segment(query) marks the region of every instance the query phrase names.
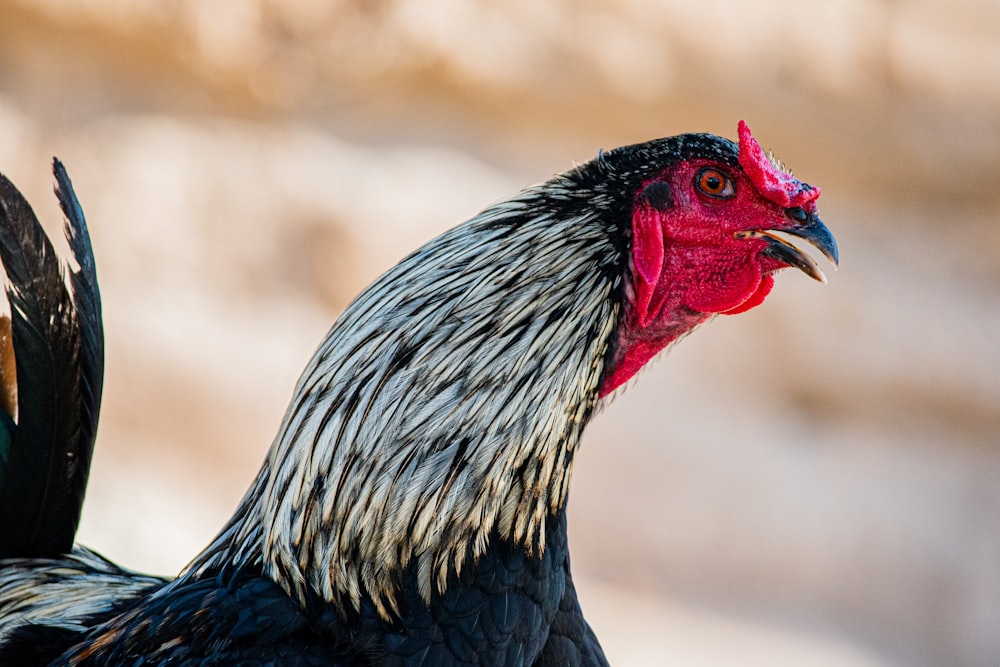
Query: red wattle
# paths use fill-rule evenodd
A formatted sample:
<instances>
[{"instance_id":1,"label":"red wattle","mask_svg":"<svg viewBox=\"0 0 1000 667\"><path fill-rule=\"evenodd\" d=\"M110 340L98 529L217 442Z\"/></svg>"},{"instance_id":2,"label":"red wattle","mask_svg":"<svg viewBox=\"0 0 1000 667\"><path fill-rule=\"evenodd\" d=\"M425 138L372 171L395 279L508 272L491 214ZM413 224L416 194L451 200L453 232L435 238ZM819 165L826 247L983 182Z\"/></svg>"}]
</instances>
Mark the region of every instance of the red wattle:
<instances>
[{"instance_id":1,"label":"red wattle","mask_svg":"<svg viewBox=\"0 0 1000 667\"><path fill-rule=\"evenodd\" d=\"M741 304L728 310L722 311L722 314L733 315L745 312L761 304L769 293L774 285L774 279L772 275L766 274L762 279L754 293L745 301Z\"/></svg>"},{"instance_id":2,"label":"red wattle","mask_svg":"<svg viewBox=\"0 0 1000 667\"><path fill-rule=\"evenodd\" d=\"M732 266L718 266L714 272L704 271L695 282L689 284L682 298L682 304L698 312L711 314L727 312L739 308L749 300L753 300L760 290L764 281L760 265L755 261L747 261L739 257L734 257ZM760 299L766 296L767 285Z\"/></svg>"}]
</instances>

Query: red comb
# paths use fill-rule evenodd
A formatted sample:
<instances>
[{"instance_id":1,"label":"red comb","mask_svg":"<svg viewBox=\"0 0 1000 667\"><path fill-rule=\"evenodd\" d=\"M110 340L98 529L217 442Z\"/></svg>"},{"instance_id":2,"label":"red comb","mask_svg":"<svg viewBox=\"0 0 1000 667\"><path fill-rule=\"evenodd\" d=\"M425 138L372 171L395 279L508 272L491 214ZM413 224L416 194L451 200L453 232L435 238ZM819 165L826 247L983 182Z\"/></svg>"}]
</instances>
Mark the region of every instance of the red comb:
<instances>
[{"instance_id":1,"label":"red comb","mask_svg":"<svg viewBox=\"0 0 1000 667\"><path fill-rule=\"evenodd\" d=\"M752 134L745 121L741 120L738 125L739 145L739 163L761 195L784 208L795 207L802 207L818 198L820 194L820 189L804 183L778 168L767 155Z\"/></svg>"}]
</instances>

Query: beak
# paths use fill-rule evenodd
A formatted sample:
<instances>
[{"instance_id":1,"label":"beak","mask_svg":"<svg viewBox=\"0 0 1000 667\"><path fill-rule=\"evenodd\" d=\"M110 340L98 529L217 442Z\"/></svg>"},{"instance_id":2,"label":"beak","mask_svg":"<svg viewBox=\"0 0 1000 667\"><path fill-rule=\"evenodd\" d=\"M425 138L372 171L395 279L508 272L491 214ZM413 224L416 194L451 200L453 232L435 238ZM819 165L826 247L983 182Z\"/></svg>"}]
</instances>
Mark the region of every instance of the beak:
<instances>
[{"instance_id":1,"label":"beak","mask_svg":"<svg viewBox=\"0 0 1000 667\"><path fill-rule=\"evenodd\" d=\"M799 269L816 280L825 284L827 279L815 261L800 248L785 238L782 234L800 238L808 242L823 254L835 268L840 260L835 238L816 213L807 214L801 207L793 207L786 210L786 214L795 222L790 227L761 230L746 230L735 233L737 238L759 238L768 242L768 246L764 253L788 265Z\"/></svg>"}]
</instances>

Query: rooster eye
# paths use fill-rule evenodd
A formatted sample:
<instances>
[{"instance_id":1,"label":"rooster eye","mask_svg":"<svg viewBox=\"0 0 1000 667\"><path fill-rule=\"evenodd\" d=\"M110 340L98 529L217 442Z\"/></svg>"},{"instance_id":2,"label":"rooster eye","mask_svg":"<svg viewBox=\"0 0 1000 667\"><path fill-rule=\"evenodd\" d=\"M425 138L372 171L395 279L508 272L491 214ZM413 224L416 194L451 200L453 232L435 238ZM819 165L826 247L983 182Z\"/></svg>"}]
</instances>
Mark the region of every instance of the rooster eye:
<instances>
[{"instance_id":1,"label":"rooster eye","mask_svg":"<svg viewBox=\"0 0 1000 667\"><path fill-rule=\"evenodd\" d=\"M700 171L696 177L695 182L698 189L705 194L714 198L727 199L735 196L735 188L731 179L718 170L711 168L705 168Z\"/></svg>"}]
</instances>

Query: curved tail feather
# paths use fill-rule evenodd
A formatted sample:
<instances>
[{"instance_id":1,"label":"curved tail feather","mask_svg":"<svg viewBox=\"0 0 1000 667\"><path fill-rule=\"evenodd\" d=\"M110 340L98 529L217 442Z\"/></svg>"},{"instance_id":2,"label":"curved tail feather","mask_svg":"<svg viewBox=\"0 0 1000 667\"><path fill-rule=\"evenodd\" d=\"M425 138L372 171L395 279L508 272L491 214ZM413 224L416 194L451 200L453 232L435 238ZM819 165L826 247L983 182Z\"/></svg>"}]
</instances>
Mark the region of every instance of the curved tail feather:
<instances>
[{"instance_id":1,"label":"curved tail feather","mask_svg":"<svg viewBox=\"0 0 1000 667\"><path fill-rule=\"evenodd\" d=\"M81 441L87 454L86 461L76 468L81 476L76 485L80 492L79 505L82 503L98 422L102 397L104 364L104 336L101 301L92 246L84 215L62 162L53 158L53 170L56 181L55 192L65 216L64 230L73 256L79 268L71 271L69 276L80 339L79 358Z\"/></svg>"},{"instance_id":2,"label":"curved tail feather","mask_svg":"<svg viewBox=\"0 0 1000 667\"><path fill-rule=\"evenodd\" d=\"M64 267L27 201L10 181L0 174L0 258L7 276L6 292L11 308L11 324L17 383L17 414L5 458L0 454L0 557L48 557L70 551L81 512L97 426L103 380L103 326L92 251L84 217L62 164L55 160L56 193L66 217L66 236L79 268L70 272L68 286Z\"/></svg>"}]
</instances>

